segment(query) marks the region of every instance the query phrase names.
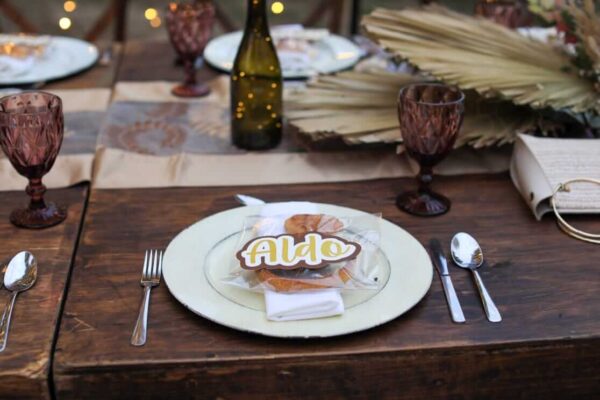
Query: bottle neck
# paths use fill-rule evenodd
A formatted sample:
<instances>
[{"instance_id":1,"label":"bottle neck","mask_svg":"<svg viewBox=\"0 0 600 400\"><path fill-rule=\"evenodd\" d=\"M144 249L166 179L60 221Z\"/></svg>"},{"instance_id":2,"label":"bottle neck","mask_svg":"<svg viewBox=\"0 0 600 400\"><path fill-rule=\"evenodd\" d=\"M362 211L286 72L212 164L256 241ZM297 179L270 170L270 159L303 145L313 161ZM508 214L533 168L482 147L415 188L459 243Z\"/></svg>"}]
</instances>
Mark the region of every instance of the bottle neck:
<instances>
[{"instance_id":1,"label":"bottle neck","mask_svg":"<svg viewBox=\"0 0 600 400\"><path fill-rule=\"evenodd\" d=\"M264 32L266 31L268 34L268 27L266 7L266 0L247 0L247 11L246 30L251 29L253 30L258 29Z\"/></svg>"}]
</instances>

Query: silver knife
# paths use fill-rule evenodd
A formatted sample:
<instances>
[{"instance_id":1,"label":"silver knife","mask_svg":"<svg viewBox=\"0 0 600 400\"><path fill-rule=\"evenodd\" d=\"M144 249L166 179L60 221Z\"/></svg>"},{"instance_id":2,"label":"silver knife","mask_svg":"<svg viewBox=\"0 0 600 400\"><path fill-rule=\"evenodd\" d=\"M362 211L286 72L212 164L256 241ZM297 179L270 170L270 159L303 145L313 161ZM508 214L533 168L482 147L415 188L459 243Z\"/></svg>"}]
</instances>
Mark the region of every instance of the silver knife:
<instances>
[{"instance_id":1,"label":"silver knife","mask_svg":"<svg viewBox=\"0 0 600 400\"><path fill-rule=\"evenodd\" d=\"M449 274L446 257L445 256L440 243L437 239L432 239L430 242L430 248L433 255L434 264L438 270L449 308L453 322L458 323L465 323L465 318Z\"/></svg>"},{"instance_id":2,"label":"silver knife","mask_svg":"<svg viewBox=\"0 0 600 400\"><path fill-rule=\"evenodd\" d=\"M250 196L241 194L237 194L234 196L237 201L243 205L249 206L254 205L262 205L266 204L266 202L260 199Z\"/></svg>"}]
</instances>

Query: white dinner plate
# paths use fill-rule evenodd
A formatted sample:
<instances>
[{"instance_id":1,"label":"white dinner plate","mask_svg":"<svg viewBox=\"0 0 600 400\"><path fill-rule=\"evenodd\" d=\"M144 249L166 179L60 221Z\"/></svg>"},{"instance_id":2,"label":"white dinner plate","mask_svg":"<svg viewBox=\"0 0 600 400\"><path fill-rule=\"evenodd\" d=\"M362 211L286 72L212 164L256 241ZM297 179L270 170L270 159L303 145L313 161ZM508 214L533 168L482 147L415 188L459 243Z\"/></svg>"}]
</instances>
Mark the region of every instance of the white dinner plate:
<instances>
[{"instance_id":1,"label":"white dinner plate","mask_svg":"<svg viewBox=\"0 0 600 400\"><path fill-rule=\"evenodd\" d=\"M52 36L46 52L40 59L36 60L32 68L26 72L17 76L8 77L0 75L0 85L4 86L9 85L22 85L48 81L66 77L75 74L92 66L98 58L99 54L98 48L94 45L88 42L74 38L58 36Z\"/></svg>"},{"instance_id":2,"label":"white dinner plate","mask_svg":"<svg viewBox=\"0 0 600 400\"><path fill-rule=\"evenodd\" d=\"M245 216L259 215L261 206L246 206L222 212L203 219L183 231L172 240L167 249L163 261L164 281L174 297L193 312L205 318L230 328L274 337L303 338L337 336L366 330L393 320L409 310L421 300L430 288L433 272L431 261L425 249L414 237L396 225L385 220L381 221L381 237L379 262L384 263L390 275L382 277L384 282L381 290L361 290L345 291L343 295L346 311L341 316L299 321L273 322L266 318L263 294L248 291L222 283L221 279L228 275ZM370 216L364 212L339 206L317 203L318 212L339 217Z\"/></svg>"},{"instance_id":3,"label":"white dinner plate","mask_svg":"<svg viewBox=\"0 0 600 400\"><path fill-rule=\"evenodd\" d=\"M314 44L316 50L316 57L312 60L310 68L282 69L283 78L290 79L308 78L319 73L327 74L347 69L355 65L360 59L361 50L353 43L350 40L338 35L331 34ZM204 53L204 59L213 67L226 72L230 72L242 38L242 31L222 35L211 40L206 47Z\"/></svg>"}]
</instances>

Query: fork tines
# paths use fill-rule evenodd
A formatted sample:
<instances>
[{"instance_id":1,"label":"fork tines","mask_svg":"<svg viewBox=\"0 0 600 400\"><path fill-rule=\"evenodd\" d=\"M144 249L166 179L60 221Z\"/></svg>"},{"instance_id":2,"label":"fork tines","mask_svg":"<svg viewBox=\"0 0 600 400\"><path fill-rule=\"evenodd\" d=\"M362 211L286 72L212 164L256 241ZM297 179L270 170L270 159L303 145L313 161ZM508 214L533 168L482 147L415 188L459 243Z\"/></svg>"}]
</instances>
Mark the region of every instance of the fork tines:
<instances>
[{"instance_id":1,"label":"fork tines","mask_svg":"<svg viewBox=\"0 0 600 400\"><path fill-rule=\"evenodd\" d=\"M162 272L162 268L163 250L147 250L145 253L144 263L142 277L142 283L150 281L158 283L160 279Z\"/></svg>"}]
</instances>

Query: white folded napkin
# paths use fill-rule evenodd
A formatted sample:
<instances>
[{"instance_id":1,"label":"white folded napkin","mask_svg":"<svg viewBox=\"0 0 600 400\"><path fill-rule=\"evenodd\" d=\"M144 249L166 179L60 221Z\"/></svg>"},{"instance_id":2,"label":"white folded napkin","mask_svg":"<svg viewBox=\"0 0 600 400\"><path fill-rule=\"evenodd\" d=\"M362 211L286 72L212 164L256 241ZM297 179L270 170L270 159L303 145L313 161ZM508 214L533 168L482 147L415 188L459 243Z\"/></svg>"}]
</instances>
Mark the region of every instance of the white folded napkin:
<instances>
[{"instance_id":1,"label":"white folded napkin","mask_svg":"<svg viewBox=\"0 0 600 400\"><path fill-rule=\"evenodd\" d=\"M309 54L295 51L279 50L277 54L280 62L281 69L285 71L297 71L304 70L312 68L311 67L312 60Z\"/></svg>"},{"instance_id":2,"label":"white folded napkin","mask_svg":"<svg viewBox=\"0 0 600 400\"><path fill-rule=\"evenodd\" d=\"M24 74L31 70L34 65L35 57L31 56L23 58L18 58L5 55L0 55L0 78L4 79L4 80L19 76Z\"/></svg>"},{"instance_id":3,"label":"white folded napkin","mask_svg":"<svg viewBox=\"0 0 600 400\"><path fill-rule=\"evenodd\" d=\"M287 321L320 318L343 314L344 310L343 300L338 289L326 289L302 293L279 293L272 291L265 291L265 300L267 319L274 321ZM284 225L286 216L290 216L294 214L305 214L318 213L317 207L313 203L303 202L286 202L288 203L270 204L263 206L260 215L266 218L266 222L259 227L258 234L275 236L285 233Z\"/></svg>"},{"instance_id":4,"label":"white folded napkin","mask_svg":"<svg viewBox=\"0 0 600 400\"><path fill-rule=\"evenodd\" d=\"M274 321L288 321L320 318L343 314L344 310L344 303L338 289L325 289L323 290L289 294L270 291L265 291L265 300L267 312L267 319Z\"/></svg>"},{"instance_id":5,"label":"white folded napkin","mask_svg":"<svg viewBox=\"0 0 600 400\"><path fill-rule=\"evenodd\" d=\"M290 74L315 74L319 71L314 67L315 61L321 51L314 44L327 38L330 34L327 29L304 28L301 24L288 24L275 26L271 28L271 34L277 49L278 56L282 70Z\"/></svg>"},{"instance_id":6,"label":"white folded napkin","mask_svg":"<svg viewBox=\"0 0 600 400\"><path fill-rule=\"evenodd\" d=\"M284 24L282 25L278 25L271 27L270 32L273 39L277 42L278 40L293 39L309 41L320 41L330 36L329 30L322 28L306 28L300 24Z\"/></svg>"},{"instance_id":7,"label":"white folded napkin","mask_svg":"<svg viewBox=\"0 0 600 400\"><path fill-rule=\"evenodd\" d=\"M308 202L287 202L283 203L274 203L264 205L260 212L261 222L257 229L257 236L277 236L285 233L285 220L290 216L296 214L313 214L318 213L317 207L313 204Z\"/></svg>"}]
</instances>

